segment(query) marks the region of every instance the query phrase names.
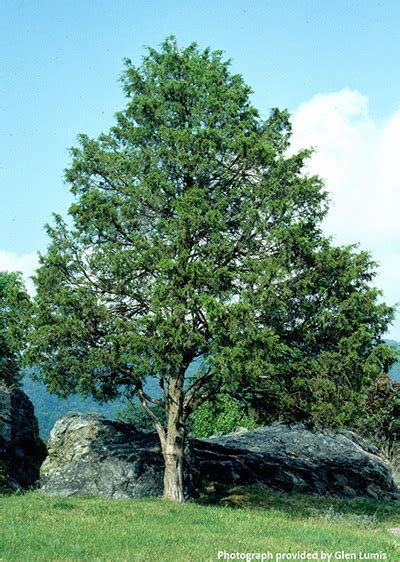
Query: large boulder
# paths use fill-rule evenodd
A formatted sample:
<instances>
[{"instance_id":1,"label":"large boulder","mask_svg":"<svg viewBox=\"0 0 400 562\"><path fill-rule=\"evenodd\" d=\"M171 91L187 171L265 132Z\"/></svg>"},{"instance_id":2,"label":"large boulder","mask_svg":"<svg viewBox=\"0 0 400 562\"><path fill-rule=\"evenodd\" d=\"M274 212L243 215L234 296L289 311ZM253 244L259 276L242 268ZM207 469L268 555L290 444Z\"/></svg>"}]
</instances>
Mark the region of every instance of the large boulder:
<instances>
[{"instance_id":1,"label":"large boulder","mask_svg":"<svg viewBox=\"0 0 400 562\"><path fill-rule=\"evenodd\" d=\"M346 431L312 432L299 425L291 426L276 423L250 432L240 432L224 436L189 440L186 470L187 494L194 495L200 482L235 484L259 483L280 490L349 497L360 496L385 499L399 498L398 491L390 466L377 449L353 433ZM162 494L163 464L158 438L154 433L144 433L125 423L106 420L101 415L71 413L58 420L53 429L49 443L49 456L41 468L41 490L48 495L91 494L106 497L131 497L158 496Z\"/></svg>"},{"instance_id":2,"label":"large boulder","mask_svg":"<svg viewBox=\"0 0 400 562\"><path fill-rule=\"evenodd\" d=\"M126 423L107 420L99 414L89 413L71 413L59 418L51 432L48 447L49 454L41 469L41 489L46 495L57 496L68 496L78 494L88 494L105 497L118 498L128 498L162 495L163 481L162 459L157 435L143 433Z\"/></svg>"},{"instance_id":3,"label":"large boulder","mask_svg":"<svg viewBox=\"0 0 400 562\"><path fill-rule=\"evenodd\" d=\"M0 383L0 491L7 491L24 490L34 487L38 480L40 467L46 455L46 447L39 437L37 421L35 417L33 405L27 396L19 388L11 388Z\"/></svg>"},{"instance_id":4,"label":"large boulder","mask_svg":"<svg viewBox=\"0 0 400 562\"><path fill-rule=\"evenodd\" d=\"M351 431L341 430L316 432L308 430L300 424L291 426L275 423L267 427L194 441L195 454L200 460L200 470L202 478L206 481L231 484L260 483L279 490L345 497L353 497L358 496L383 499L400 499L399 490L390 464L380 453L378 449Z\"/></svg>"}]
</instances>

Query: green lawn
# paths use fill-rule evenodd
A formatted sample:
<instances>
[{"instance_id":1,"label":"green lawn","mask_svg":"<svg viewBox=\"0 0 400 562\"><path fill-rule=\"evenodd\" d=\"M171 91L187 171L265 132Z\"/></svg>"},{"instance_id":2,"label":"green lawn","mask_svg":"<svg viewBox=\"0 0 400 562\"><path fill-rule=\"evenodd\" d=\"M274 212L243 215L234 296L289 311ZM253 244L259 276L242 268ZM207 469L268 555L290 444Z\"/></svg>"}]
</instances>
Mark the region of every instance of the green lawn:
<instances>
[{"instance_id":1,"label":"green lawn","mask_svg":"<svg viewBox=\"0 0 400 562\"><path fill-rule=\"evenodd\" d=\"M218 551L249 553L271 553L270 560L279 560L277 553L287 553L323 551L333 553L332 562L336 552L355 553L357 561L361 550L365 559L374 553L391 562L400 561L400 536L396 537L387 531L388 527L400 526L400 504L358 500L331 500L315 497L275 493L253 488L238 488L210 494L200 502L177 505L158 499L134 500L110 500L90 498L44 498L38 492L0 498L0 560L24 562L78 561L127 562L138 560L164 562L218 560Z\"/></svg>"}]
</instances>

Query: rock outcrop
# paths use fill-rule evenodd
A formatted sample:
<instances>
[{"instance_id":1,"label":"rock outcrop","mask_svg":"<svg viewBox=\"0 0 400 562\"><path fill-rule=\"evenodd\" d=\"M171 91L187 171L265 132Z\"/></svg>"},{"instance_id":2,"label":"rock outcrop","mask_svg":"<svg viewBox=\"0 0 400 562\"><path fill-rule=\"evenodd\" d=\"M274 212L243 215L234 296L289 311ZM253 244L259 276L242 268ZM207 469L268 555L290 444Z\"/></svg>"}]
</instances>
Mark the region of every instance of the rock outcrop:
<instances>
[{"instance_id":1,"label":"rock outcrop","mask_svg":"<svg viewBox=\"0 0 400 562\"><path fill-rule=\"evenodd\" d=\"M259 483L279 490L348 497L359 496L386 499L400 498L390 466L374 447L355 434L347 431L310 432L300 425L290 426L276 423L250 432L242 432L205 439L189 439L186 474L187 495L194 495L200 482L213 482L229 484L242 484ZM162 494L163 464L157 435L150 433L144 433L125 423L110 421L97 414L81 414L71 413L58 420L53 429L49 443L49 455L41 469L41 490L48 495L92 494L105 497L131 497L158 496Z\"/></svg>"},{"instance_id":2,"label":"rock outcrop","mask_svg":"<svg viewBox=\"0 0 400 562\"><path fill-rule=\"evenodd\" d=\"M40 467L46 455L46 448L38 435L38 425L34 413L33 405L27 396L19 388L10 388L0 383L0 491L7 491L24 490L34 487L38 480Z\"/></svg>"},{"instance_id":3,"label":"rock outcrop","mask_svg":"<svg viewBox=\"0 0 400 562\"><path fill-rule=\"evenodd\" d=\"M378 449L353 432L344 430L313 432L300 425L289 426L275 423L267 427L259 428L253 431L213 437L194 441L194 451L201 464L200 472L203 480L229 484L260 483L279 490L345 497L353 497L358 496L385 499L400 499L399 491L390 465L380 453Z\"/></svg>"},{"instance_id":4,"label":"rock outcrop","mask_svg":"<svg viewBox=\"0 0 400 562\"><path fill-rule=\"evenodd\" d=\"M66 496L84 493L99 496L117 498L130 498L162 495L163 486L163 473L159 442L156 434L148 434L138 431L132 426L125 423L107 420L99 414L78 414L72 413L64 416L57 421L50 435L48 446L49 454L41 469L41 489L47 495Z\"/></svg>"}]
</instances>

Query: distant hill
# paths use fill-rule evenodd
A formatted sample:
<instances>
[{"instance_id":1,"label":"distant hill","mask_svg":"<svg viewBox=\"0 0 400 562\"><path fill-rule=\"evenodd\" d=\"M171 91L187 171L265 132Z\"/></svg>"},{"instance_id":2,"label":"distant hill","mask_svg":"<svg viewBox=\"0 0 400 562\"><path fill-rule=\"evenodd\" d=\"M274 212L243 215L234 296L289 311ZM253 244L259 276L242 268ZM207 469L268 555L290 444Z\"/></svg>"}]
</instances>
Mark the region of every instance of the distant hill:
<instances>
[{"instance_id":1,"label":"distant hill","mask_svg":"<svg viewBox=\"0 0 400 562\"><path fill-rule=\"evenodd\" d=\"M56 420L65 414L72 411L79 412L97 412L109 419L115 419L118 411L122 409L124 405L124 401L114 401L104 404L100 404L91 398L83 398L77 395L72 395L66 399L62 399L49 393L44 383L37 381L33 381L28 375L23 378L23 390L29 397L34 405L35 413L39 423L39 429L41 437L46 441Z\"/></svg>"},{"instance_id":2,"label":"distant hill","mask_svg":"<svg viewBox=\"0 0 400 562\"><path fill-rule=\"evenodd\" d=\"M394 340L386 340L386 343L397 350L399 359L391 368L389 372L389 376L394 380L398 382L400 382L400 342L398 342Z\"/></svg>"}]
</instances>

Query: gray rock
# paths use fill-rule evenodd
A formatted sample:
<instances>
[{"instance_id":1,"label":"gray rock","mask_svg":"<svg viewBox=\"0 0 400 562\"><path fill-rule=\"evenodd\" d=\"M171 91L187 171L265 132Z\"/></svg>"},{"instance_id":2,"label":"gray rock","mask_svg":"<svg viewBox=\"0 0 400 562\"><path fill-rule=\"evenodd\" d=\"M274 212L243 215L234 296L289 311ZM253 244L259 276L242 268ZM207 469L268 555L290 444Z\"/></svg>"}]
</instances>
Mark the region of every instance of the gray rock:
<instances>
[{"instance_id":1,"label":"gray rock","mask_svg":"<svg viewBox=\"0 0 400 562\"><path fill-rule=\"evenodd\" d=\"M142 433L127 423L107 420L99 414L87 413L70 413L59 419L52 430L48 444L49 455L41 468L41 488L44 494L54 496L67 496L79 494L88 494L112 498L130 498L162 495L163 485L163 472L158 435Z\"/></svg>"},{"instance_id":2,"label":"gray rock","mask_svg":"<svg viewBox=\"0 0 400 562\"><path fill-rule=\"evenodd\" d=\"M385 499L397 499L399 492L390 466L374 447L349 431L312 432L299 425L273 424L269 427L205 439L189 439L186 469L187 495L195 495L199 483L251 484L258 483L280 490L349 497L360 496ZM144 433L125 423L106 420L101 415L71 413L58 420L51 433L49 444L49 456L41 468L41 490L48 495L60 495L91 494L106 497L133 497L158 496L162 494L163 464L158 438L154 433Z\"/></svg>"},{"instance_id":3,"label":"gray rock","mask_svg":"<svg viewBox=\"0 0 400 562\"><path fill-rule=\"evenodd\" d=\"M200 460L200 473L204 480L218 483L237 484L260 483L279 490L345 497L352 497L356 496L385 499L400 499L399 490L390 464L380 453L378 449L353 432L344 430L312 432L301 425L288 426L277 422L267 427L259 428L253 431L235 433L224 436L211 437L205 440L195 440L193 444L195 454Z\"/></svg>"},{"instance_id":4,"label":"gray rock","mask_svg":"<svg viewBox=\"0 0 400 562\"><path fill-rule=\"evenodd\" d=\"M33 405L27 396L18 388L9 388L0 382L0 491L7 491L24 490L34 487L39 478L39 469L46 455L46 448L38 435L38 425L34 413Z\"/></svg>"}]
</instances>

